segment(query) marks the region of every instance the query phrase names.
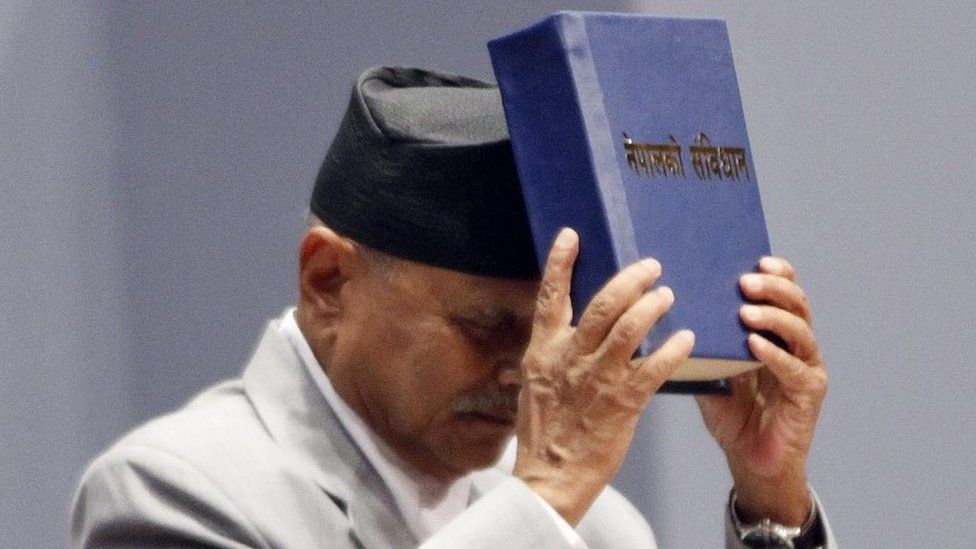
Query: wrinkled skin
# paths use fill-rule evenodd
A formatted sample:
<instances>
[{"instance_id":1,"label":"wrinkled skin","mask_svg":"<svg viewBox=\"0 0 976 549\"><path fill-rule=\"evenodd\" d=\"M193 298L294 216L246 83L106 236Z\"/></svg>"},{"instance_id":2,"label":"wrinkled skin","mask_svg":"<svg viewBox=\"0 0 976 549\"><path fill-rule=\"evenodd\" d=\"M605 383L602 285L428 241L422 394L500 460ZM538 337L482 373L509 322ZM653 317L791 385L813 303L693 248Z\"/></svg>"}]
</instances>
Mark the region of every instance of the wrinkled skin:
<instances>
[{"instance_id":1,"label":"wrinkled skin","mask_svg":"<svg viewBox=\"0 0 976 549\"><path fill-rule=\"evenodd\" d=\"M827 388L825 365L813 331L810 304L803 291L796 283L795 269L781 258L765 257L760 262L760 273L743 275L740 285L745 296L759 305L744 305L740 315L744 324L752 330L773 332L787 343L787 352L756 333L749 335L749 348L766 367L742 374L732 379L733 393L732 397L704 396L697 398L706 426L726 454L737 492L740 511L749 520L768 517L785 524L802 524L811 511L805 471L815 426Z\"/></svg>"},{"instance_id":2,"label":"wrinkled skin","mask_svg":"<svg viewBox=\"0 0 976 549\"><path fill-rule=\"evenodd\" d=\"M631 358L646 333L676 300L669 288L651 289L662 271L657 261L649 258L624 268L592 299L575 327L571 325L570 280L579 245L576 233L565 228L555 240L540 283L489 279L398 260L392 278L375 272L354 244L326 228L310 229L301 247L299 325L340 396L373 428L406 464L442 483L495 462L514 428L519 440L514 473L574 526L620 467L647 401L691 353L695 335L685 329L671 336L653 355L638 359ZM773 333L788 343L788 353L753 333L748 342L753 353L767 367L733 378L733 396L698 397L705 424L725 453L737 489L739 510L745 518L769 517L785 524L801 524L811 511L804 468L826 385L826 375L811 325L809 305L787 261L763 257L759 273L744 276L740 283L745 296L757 305L742 308L742 320L752 330Z\"/></svg>"},{"instance_id":3,"label":"wrinkled skin","mask_svg":"<svg viewBox=\"0 0 976 549\"><path fill-rule=\"evenodd\" d=\"M384 441L408 467L443 485L473 470L489 467L497 461L513 434L520 381L519 362L528 340L538 285L535 281L512 281L471 275L398 259L386 267L371 262L361 248L326 227L311 228L303 241L300 274L299 326L339 395Z\"/></svg>"},{"instance_id":4,"label":"wrinkled skin","mask_svg":"<svg viewBox=\"0 0 976 549\"><path fill-rule=\"evenodd\" d=\"M620 271L591 301L575 328L570 325L572 314L569 298L571 270L578 251L578 237L570 230L563 230L552 247L539 291L531 339L523 360L523 380L517 429L519 445L515 472L555 508L571 524L575 524L617 470L629 446L640 415L652 395L691 352L695 336L686 330L676 333L652 355L634 362L630 358L645 334L670 307L674 297L667 287L648 291L660 274L661 266L654 260L643 260ZM759 273L744 276L740 284L747 299L759 304L743 306L741 319L751 330L772 332L788 343L788 353L756 334L750 334L749 348L766 367L733 378L733 396L699 396L698 400L706 425L725 453L735 482L740 512L745 519L768 517L784 524L802 524L811 511L805 468L813 432L826 389L826 371L811 327L809 302L795 281L795 274L789 263L777 258L762 258Z\"/></svg>"},{"instance_id":5,"label":"wrinkled skin","mask_svg":"<svg viewBox=\"0 0 976 549\"><path fill-rule=\"evenodd\" d=\"M564 229L555 242L545 268L537 302L531 339L523 360L523 385L520 396L517 430L519 445L514 473L550 503L571 524L576 524L618 468L629 446L640 415L652 395L689 354L695 337L686 330L674 335L652 355L632 363L631 358L647 331L670 308L674 297L669 289L661 288L648 292L662 270L655 260L644 260L622 270L594 297L575 328L570 325L572 314L569 294L572 266L579 249L576 233Z\"/></svg>"}]
</instances>

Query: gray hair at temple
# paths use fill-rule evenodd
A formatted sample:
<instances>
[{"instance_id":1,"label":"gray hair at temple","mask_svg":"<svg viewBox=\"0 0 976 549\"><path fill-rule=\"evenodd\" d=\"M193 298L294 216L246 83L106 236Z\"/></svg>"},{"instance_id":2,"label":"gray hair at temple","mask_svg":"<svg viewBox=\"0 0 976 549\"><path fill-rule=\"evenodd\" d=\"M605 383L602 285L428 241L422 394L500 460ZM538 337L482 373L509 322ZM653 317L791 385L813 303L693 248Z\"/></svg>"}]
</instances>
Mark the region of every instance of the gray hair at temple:
<instances>
[{"instance_id":1,"label":"gray hair at temple","mask_svg":"<svg viewBox=\"0 0 976 549\"><path fill-rule=\"evenodd\" d=\"M391 282L397 272L397 264L400 259L391 255L375 249L358 242L354 239L335 231L339 235L353 243L358 252L366 259L368 267L371 273L386 277ZM317 216L308 209L305 216L306 228L310 229L318 227L324 227L334 231Z\"/></svg>"}]
</instances>

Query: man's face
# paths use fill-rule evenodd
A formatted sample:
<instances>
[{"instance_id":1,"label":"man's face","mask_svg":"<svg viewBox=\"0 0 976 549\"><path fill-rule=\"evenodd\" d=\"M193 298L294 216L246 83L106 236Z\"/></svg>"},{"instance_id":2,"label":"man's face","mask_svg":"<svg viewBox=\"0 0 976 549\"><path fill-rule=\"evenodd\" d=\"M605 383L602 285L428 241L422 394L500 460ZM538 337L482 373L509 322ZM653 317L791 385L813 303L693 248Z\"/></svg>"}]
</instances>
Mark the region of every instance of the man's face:
<instances>
[{"instance_id":1,"label":"man's face","mask_svg":"<svg viewBox=\"0 0 976 549\"><path fill-rule=\"evenodd\" d=\"M396 261L390 266L349 279L340 292L341 312L326 371L350 406L362 416L402 458L422 471L442 477L451 477L491 465L497 460L514 429L519 381L519 362L528 340L537 288L536 282L510 281L469 275L406 261Z\"/></svg>"}]
</instances>

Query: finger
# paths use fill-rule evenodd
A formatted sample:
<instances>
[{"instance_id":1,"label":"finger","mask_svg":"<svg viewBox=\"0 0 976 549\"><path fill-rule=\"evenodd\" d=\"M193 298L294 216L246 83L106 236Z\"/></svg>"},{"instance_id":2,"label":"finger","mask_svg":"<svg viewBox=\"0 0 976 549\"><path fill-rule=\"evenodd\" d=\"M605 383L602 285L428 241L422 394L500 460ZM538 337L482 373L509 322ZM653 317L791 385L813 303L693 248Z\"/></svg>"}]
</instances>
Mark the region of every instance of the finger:
<instances>
[{"instance_id":1,"label":"finger","mask_svg":"<svg viewBox=\"0 0 976 549\"><path fill-rule=\"evenodd\" d=\"M751 370L728 379L731 389L730 394L708 394L694 395L708 430L712 435L723 447L738 436L743 428L743 423L748 419L747 415L752 408L751 403L755 400L756 390L757 370Z\"/></svg>"},{"instance_id":2,"label":"finger","mask_svg":"<svg viewBox=\"0 0 976 549\"><path fill-rule=\"evenodd\" d=\"M760 259L759 268L761 272L784 277L792 281L796 281L796 273L794 267L786 260L782 258L771 256L765 256Z\"/></svg>"},{"instance_id":3,"label":"finger","mask_svg":"<svg viewBox=\"0 0 976 549\"><path fill-rule=\"evenodd\" d=\"M554 330L568 325L572 317L572 309L569 297L573 265L578 253L578 235L572 229L564 228L558 234L549 253L540 284L533 321L534 327L545 330Z\"/></svg>"},{"instance_id":4,"label":"finger","mask_svg":"<svg viewBox=\"0 0 976 549\"><path fill-rule=\"evenodd\" d=\"M643 295L625 312L619 317L594 354L598 358L597 365L618 365L630 359L647 333L662 315L670 308L674 301L674 295L671 289L665 286L656 289Z\"/></svg>"},{"instance_id":5,"label":"finger","mask_svg":"<svg viewBox=\"0 0 976 549\"><path fill-rule=\"evenodd\" d=\"M656 260L649 258L629 265L612 278L592 299L580 317L575 336L578 347L585 351L590 351L598 347L624 312L630 309L654 283L661 272L661 266Z\"/></svg>"},{"instance_id":6,"label":"finger","mask_svg":"<svg viewBox=\"0 0 976 549\"><path fill-rule=\"evenodd\" d=\"M749 334L748 345L754 356L764 364L777 380L785 392L795 394L802 392L807 393L817 398L822 398L826 391L827 376L824 368L810 365L785 351L758 334Z\"/></svg>"},{"instance_id":7,"label":"finger","mask_svg":"<svg viewBox=\"0 0 976 549\"><path fill-rule=\"evenodd\" d=\"M637 378L639 384L649 395L655 393L660 387L689 357L694 347L695 341L695 335L691 330L685 329L674 334L652 354L644 358L633 371L633 375Z\"/></svg>"},{"instance_id":8,"label":"finger","mask_svg":"<svg viewBox=\"0 0 976 549\"><path fill-rule=\"evenodd\" d=\"M766 274L751 273L740 276L740 286L745 296L750 300L756 302L765 302L790 312L803 319L808 323L812 323L812 315L809 300L803 289L794 282L782 276Z\"/></svg>"},{"instance_id":9,"label":"finger","mask_svg":"<svg viewBox=\"0 0 976 549\"><path fill-rule=\"evenodd\" d=\"M745 325L752 330L771 332L785 341L791 353L797 357L805 361L818 355L818 347L812 330L809 324L801 318L789 312L779 308L767 305L750 305L740 307L740 316Z\"/></svg>"}]
</instances>

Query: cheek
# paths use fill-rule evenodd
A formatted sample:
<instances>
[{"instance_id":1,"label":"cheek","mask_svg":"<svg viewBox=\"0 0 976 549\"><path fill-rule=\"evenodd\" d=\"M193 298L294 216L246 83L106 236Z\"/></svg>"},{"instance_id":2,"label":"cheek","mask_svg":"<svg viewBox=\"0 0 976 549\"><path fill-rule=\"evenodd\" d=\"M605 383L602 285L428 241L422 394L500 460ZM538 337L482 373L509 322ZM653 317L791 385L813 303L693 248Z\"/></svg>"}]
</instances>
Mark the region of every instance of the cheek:
<instances>
[{"instance_id":1,"label":"cheek","mask_svg":"<svg viewBox=\"0 0 976 549\"><path fill-rule=\"evenodd\" d=\"M411 323L401 322L384 325L384 336L370 338L372 344L367 361L361 362L361 367L368 368L371 373L367 389L372 395L371 401L385 403L383 414L388 425L401 436L416 436L451 419L453 404L460 395L476 391L484 385L486 369L466 342L460 340L449 328L422 322Z\"/></svg>"},{"instance_id":2,"label":"cheek","mask_svg":"<svg viewBox=\"0 0 976 549\"><path fill-rule=\"evenodd\" d=\"M338 342L337 356L346 377L352 379L359 399L374 428L393 428L398 431L406 415L411 412L411 402L419 401L415 396L412 370L416 351L409 333L413 331L409 322L393 322L397 315L384 314L380 311L358 308L349 317L346 330Z\"/></svg>"},{"instance_id":3,"label":"cheek","mask_svg":"<svg viewBox=\"0 0 976 549\"><path fill-rule=\"evenodd\" d=\"M413 364L410 394L418 395L422 402L418 403L418 407L422 408L430 421L447 421L453 417L453 405L459 397L482 392L494 382L491 361L476 350L469 341L450 327L434 327L424 331L424 337L417 340L416 353L412 356Z\"/></svg>"}]
</instances>

